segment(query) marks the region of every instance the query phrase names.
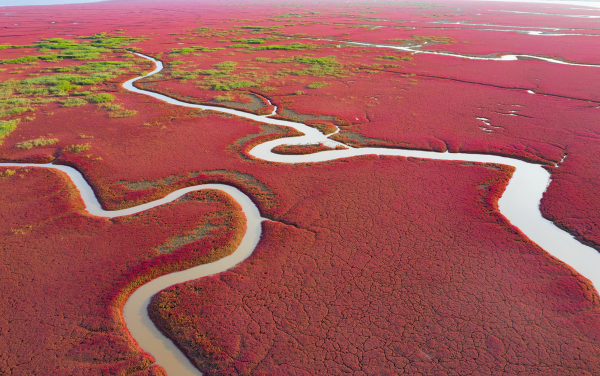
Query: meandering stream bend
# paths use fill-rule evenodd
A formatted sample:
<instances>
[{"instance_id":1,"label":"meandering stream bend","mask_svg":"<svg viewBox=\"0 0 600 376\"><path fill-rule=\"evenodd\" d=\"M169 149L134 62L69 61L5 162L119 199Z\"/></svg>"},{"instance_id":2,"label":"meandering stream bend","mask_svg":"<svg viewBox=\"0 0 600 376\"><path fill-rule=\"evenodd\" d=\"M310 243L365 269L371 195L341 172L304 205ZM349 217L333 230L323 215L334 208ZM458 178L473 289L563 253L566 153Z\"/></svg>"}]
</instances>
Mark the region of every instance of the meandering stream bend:
<instances>
[{"instance_id":1,"label":"meandering stream bend","mask_svg":"<svg viewBox=\"0 0 600 376\"><path fill-rule=\"evenodd\" d=\"M145 76L135 78L123 84L125 89L164 101L174 105L226 113L265 123L293 128L304 134L303 136L276 139L255 146L249 153L253 156L270 162L287 163L306 163L326 161L364 155L384 155L415 158L482 163L493 163L513 166L515 170L498 204L499 210L510 222L551 255L564 262L591 281L597 289L600 285L600 253L582 244L547 220L543 218L539 210L539 203L550 181L550 174L540 165L510 158L483 154L445 153L414 150L382 148L352 148L330 139L319 131L304 124L271 118L277 109L270 115L256 115L232 109L186 103L161 94L137 88L132 84L140 79L160 72L163 68L162 62L141 54L136 54L154 62L157 68ZM90 186L79 172L71 167L48 164L0 163L0 167L42 167L60 170L70 177L79 191L89 213L97 216L114 217L134 214L172 201L190 192L205 189L218 189L227 193L239 203L247 219L247 228L240 244L233 254L212 263L165 275L151 281L138 288L129 298L124 306L123 317L129 331L142 349L155 357L157 363L171 376L202 375L171 341L159 332L148 317L147 307L152 296L167 287L230 269L244 260L253 252L260 238L262 218L257 207L244 193L233 187L221 184L209 184L194 186L178 190L161 199L131 208L117 211L104 211ZM275 146L284 145L313 144L322 143L329 146L343 146L347 149L326 151L304 155L279 155L271 151Z\"/></svg>"}]
</instances>

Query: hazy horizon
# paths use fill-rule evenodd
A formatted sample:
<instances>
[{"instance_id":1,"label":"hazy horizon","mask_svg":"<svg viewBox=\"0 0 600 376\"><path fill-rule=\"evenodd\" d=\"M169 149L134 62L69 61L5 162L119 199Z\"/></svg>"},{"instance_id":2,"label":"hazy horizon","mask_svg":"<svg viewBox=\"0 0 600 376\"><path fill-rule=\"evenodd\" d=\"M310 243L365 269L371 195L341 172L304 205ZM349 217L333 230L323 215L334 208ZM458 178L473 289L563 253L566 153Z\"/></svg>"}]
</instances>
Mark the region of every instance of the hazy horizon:
<instances>
[{"instance_id":1,"label":"hazy horizon","mask_svg":"<svg viewBox=\"0 0 600 376\"><path fill-rule=\"evenodd\" d=\"M24 6L47 5L76 4L91 3L110 1L109 0L0 0L0 7L13 6ZM466 0L469 1L479 1L502 2L529 3L533 4L538 3L554 4L587 6L591 8L600 8L600 1L594 0ZM340 0L340 2L346 2L346 0Z\"/></svg>"}]
</instances>

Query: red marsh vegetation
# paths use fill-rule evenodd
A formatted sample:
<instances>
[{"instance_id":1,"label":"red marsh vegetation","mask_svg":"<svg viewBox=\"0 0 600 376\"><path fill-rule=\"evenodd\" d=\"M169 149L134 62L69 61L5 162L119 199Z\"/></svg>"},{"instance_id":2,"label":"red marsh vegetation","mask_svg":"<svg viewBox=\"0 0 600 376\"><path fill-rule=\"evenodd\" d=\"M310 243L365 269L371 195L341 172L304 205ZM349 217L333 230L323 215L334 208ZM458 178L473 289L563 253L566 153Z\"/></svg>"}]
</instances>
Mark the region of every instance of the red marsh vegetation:
<instances>
[{"instance_id":1,"label":"red marsh vegetation","mask_svg":"<svg viewBox=\"0 0 600 376\"><path fill-rule=\"evenodd\" d=\"M236 203L217 190L189 194L174 202L137 215L111 219L94 217L85 213L79 194L66 175L46 169L4 169L0 170L0 186L3 202L0 206L0 247L4 261L0 267L3 303L0 307L0 319L3 340L0 346L0 373L8 375L99 375L114 374L159 375L163 372L155 366L147 369L154 361L138 349L129 336L121 320L121 308L131 289L164 273L220 258L234 250L244 230L244 217Z\"/></svg>"},{"instance_id":2,"label":"red marsh vegetation","mask_svg":"<svg viewBox=\"0 0 600 376\"><path fill-rule=\"evenodd\" d=\"M464 374L476 369L479 374L538 374L542 373L594 375L599 372L600 333L597 296L591 286L523 237L496 214L495 202L510 174L510 169L392 158L368 158L319 166L301 167L289 174L281 170L276 177L295 193L291 209L276 218L282 222L265 222L263 240L248 261L226 273L169 288L154 298L149 312L161 330L170 335L206 375L271 374L321 375L340 374ZM273 179L268 182L269 187L284 184Z\"/></svg>"},{"instance_id":3,"label":"red marsh vegetation","mask_svg":"<svg viewBox=\"0 0 600 376\"><path fill-rule=\"evenodd\" d=\"M600 202L595 192L598 180L598 68L570 66L538 61L485 61L430 55L344 43L358 41L491 57L515 52L574 62L599 64L598 36L533 36L517 30L538 30L559 33L598 34L594 19L501 12L497 10L551 13L546 7L504 3L332 4L281 2L249 4L180 1L160 3L118 1L83 5L14 8L0 15L6 30L0 37L0 160L70 164L83 173L106 208L123 208L156 199L180 187L209 182L231 183L248 193L266 216L283 222L265 224L265 235L254 257L233 272L174 288L156 298L153 317L204 370L216 373L290 374L351 372L373 374L401 371L460 373L479 368L482 373L539 374L550 368L560 374L598 374L597 296L579 275L551 259L498 216L493 203L511 173L505 169L397 158L358 158L316 165L281 166L252 159L246 151L267 139L294 135L293 131L214 113L180 108L125 91L119 84L154 68L126 51L134 49L165 61L165 72L139 82L139 86L192 102L213 104L263 114L278 106L278 117L307 123L328 134L341 129L333 138L357 147L370 145L497 154L548 164L554 178L540 206L544 215L597 249L600 242ZM13 373L74 374L160 374L125 334L118 312L130 286L154 274L213 259L209 249L228 249L239 234L237 207L218 193L216 202L202 194L135 216L112 221L86 216L70 183L59 173L30 169L1 174L4 270L0 289L9 297L0 314L1 329L10 328L0 355L0 370ZM189 246L174 242L161 254L158 249L171 239L208 221L221 227ZM560 14L595 15L585 10L560 9ZM180 325L187 319L195 323L193 328Z\"/></svg>"}]
</instances>

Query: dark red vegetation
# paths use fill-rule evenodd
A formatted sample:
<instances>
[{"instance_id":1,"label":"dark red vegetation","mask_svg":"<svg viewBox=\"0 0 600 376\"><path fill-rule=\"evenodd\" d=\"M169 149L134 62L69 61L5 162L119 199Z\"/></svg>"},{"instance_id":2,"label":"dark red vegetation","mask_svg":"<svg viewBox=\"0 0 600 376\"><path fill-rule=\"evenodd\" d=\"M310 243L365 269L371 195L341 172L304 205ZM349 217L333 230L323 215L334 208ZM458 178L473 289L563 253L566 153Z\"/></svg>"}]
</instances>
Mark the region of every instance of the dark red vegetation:
<instances>
[{"instance_id":1,"label":"dark red vegetation","mask_svg":"<svg viewBox=\"0 0 600 376\"><path fill-rule=\"evenodd\" d=\"M100 375L114 374L159 375L163 373L158 367L150 367L152 359L138 349L127 333L121 319L121 308L130 289L165 272L213 260L232 252L244 230L244 218L236 203L217 190L190 194L175 202L137 215L112 219L93 217L85 213L78 193L64 174L45 169L3 169L0 179L2 202L0 206L0 247L3 261L0 267L1 283L0 325L2 336L0 347L0 374L7 375Z\"/></svg>"},{"instance_id":2,"label":"dark red vegetation","mask_svg":"<svg viewBox=\"0 0 600 376\"><path fill-rule=\"evenodd\" d=\"M510 174L510 169L393 158L368 158L322 166L301 167L290 173L281 170L267 185L278 186L284 180L295 198L290 210L275 218L281 222L265 222L262 242L248 261L230 271L194 282L169 288L154 298L149 312L160 328L178 343L206 375L277 375L508 374L596 375L600 370L600 334L598 297L589 284L527 240L496 213L495 202Z\"/></svg>"}]
</instances>

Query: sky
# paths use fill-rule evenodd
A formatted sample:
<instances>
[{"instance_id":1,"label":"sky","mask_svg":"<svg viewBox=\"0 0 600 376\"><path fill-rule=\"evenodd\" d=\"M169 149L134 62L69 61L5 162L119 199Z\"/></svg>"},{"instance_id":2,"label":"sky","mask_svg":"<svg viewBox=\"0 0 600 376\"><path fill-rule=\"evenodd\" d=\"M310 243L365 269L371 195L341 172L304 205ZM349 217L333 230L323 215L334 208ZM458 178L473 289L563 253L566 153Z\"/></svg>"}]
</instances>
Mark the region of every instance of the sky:
<instances>
[{"instance_id":1,"label":"sky","mask_svg":"<svg viewBox=\"0 0 600 376\"><path fill-rule=\"evenodd\" d=\"M104 0L0 0L0 6L7 6L42 5L64 4L85 3L98 2Z\"/></svg>"},{"instance_id":2,"label":"sky","mask_svg":"<svg viewBox=\"0 0 600 376\"><path fill-rule=\"evenodd\" d=\"M0 6L13 6L36 5L70 4L81 3L88 3L104 1L107 0L0 0ZM514 2L537 3L548 3L583 6L594 8L600 8L600 0L482 0L485 1L499 1Z\"/></svg>"}]
</instances>

